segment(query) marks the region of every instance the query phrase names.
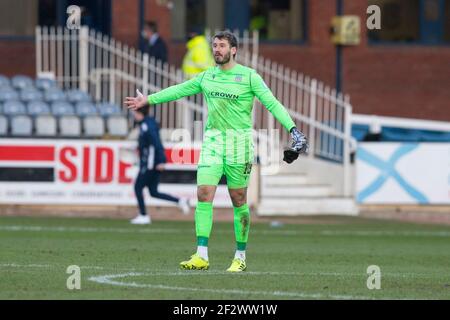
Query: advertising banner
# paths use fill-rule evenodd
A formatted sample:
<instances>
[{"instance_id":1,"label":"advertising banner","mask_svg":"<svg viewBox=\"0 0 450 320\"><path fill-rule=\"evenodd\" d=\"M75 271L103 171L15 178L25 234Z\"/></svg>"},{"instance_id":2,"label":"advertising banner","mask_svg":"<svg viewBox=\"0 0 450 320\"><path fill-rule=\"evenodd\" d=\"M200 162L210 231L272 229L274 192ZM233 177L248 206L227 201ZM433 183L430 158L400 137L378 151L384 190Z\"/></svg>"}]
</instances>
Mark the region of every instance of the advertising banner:
<instances>
[{"instance_id":1,"label":"advertising banner","mask_svg":"<svg viewBox=\"0 0 450 320\"><path fill-rule=\"evenodd\" d=\"M136 205L136 200L134 192L134 181L138 172L138 159L135 142L129 141L22 139L0 139L0 204L50 204L73 205ZM161 175L160 192L168 193L178 197L188 197L192 199L192 203L196 203L196 168L201 146L196 145L183 149L174 144L165 144L167 161L166 168ZM219 207L231 207L231 202L226 185L222 180L216 192L214 204ZM148 190L144 189L146 205L173 206L170 202L150 198Z\"/></svg>"}]
</instances>

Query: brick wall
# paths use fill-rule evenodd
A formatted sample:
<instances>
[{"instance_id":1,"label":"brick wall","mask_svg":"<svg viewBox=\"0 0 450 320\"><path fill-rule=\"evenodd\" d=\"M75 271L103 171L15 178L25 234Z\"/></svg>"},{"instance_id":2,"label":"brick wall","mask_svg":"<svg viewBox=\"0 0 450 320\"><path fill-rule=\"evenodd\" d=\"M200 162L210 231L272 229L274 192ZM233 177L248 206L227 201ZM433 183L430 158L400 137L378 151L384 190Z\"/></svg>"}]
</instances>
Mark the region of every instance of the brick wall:
<instances>
[{"instance_id":1,"label":"brick wall","mask_svg":"<svg viewBox=\"0 0 450 320\"><path fill-rule=\"evenodd\" d=\"M20 40L4 40L0 42L0 73L9 77L19 74L27 75L34 77L36 72L35 61L35 49L34 40L28 40L24 41Z\"/></svg>"},{"instance_id":2,"label":"brick wall","mask_svg":"<svg viewBox=\"0 0 450 320\"><path fill-rule=\"evenodd\" d=\"M112 37L121 42L130 46L137 47L138 42L139 38L138 30L139 24L139 0L115 0L111 1L112 9Z\"/></svg>"},{"instance_id":3,"label":"brick wall","mask_svg":"<svg viewBox=\"0 0 450 320\"><path fill-rule=\"evenodd\" d=\"M354 107L354 112L368 114L374 113L381 115L420 118L435 120L450 121L450 47L431 46L368 45L365 25L366 17L366 1L357 1L345 0L345 14L358 14L362 20L362 43L358 47L345 49L343 67L343 90L349 93Z\"/></svg>"},{"instance_id":4,"label":"brick wall","mask_svg":"<svg viewBox=\"0 0 450 320\"><path fill-rule=\"evenodd\" d=\"M365 26L367 1L359 1L345 0L344 7L344 14L355 14L360 16L362 25L361 44L354 47L347 47L343 48L342 83L342 90L351 95L351 100L355 113L428 119L435 120L450 121L450 46L434 46L368 45L367 40L367 34ZM320 80L335 87L335 75L336 69L335 48L330 41L329 29L331 17L335 15L335 5L330 6L327 0L309 1L308 12L308 32L306 44L300 45L272 45L262 44L260 51L262 56L278 61L289 67Z\"/></svg>"}]
</instances>

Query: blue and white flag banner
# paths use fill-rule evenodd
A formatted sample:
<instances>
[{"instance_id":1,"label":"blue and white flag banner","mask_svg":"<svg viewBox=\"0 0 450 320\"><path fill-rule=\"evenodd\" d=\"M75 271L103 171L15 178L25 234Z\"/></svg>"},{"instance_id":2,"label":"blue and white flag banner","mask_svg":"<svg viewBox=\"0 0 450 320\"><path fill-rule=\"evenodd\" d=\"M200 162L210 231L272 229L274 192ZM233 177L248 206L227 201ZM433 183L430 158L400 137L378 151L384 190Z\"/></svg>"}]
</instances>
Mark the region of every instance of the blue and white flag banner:
<instances>
[{"instance_id":1,"label":"blue and white flag banner","mask_svg":"<svg viewBox=\"0 0 450 320\"><path fill-rule=\"evenodd\" d=\"M450 143L395 143L370 142L359 144L357 151L356 162L357 182L356 180L357 202L363 204L433 204L437 205L450 204Z\"/></svg>"}]
</instances>

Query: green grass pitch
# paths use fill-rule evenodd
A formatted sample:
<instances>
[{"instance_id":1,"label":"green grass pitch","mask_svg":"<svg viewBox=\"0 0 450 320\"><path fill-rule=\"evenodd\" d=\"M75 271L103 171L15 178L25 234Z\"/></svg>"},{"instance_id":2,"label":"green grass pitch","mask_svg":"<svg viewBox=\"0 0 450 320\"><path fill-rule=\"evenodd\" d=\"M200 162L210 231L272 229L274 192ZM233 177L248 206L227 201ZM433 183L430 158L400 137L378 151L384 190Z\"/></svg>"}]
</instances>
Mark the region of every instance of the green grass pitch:
<instances>
[{"instance_id":1,"label":"green grass pitch","mask_svg":"<svg viewBox=\"0 0 450 320\"><path fill-rule=\"evenodd\" d=\"M195 251L194 222L157 221L148 226L132 226L127 220L107 219L0 217L0 299L450 299L450 227L403 223L344 217L335 218L332 224L321 218L314 218L315 222L308 224L287 224L274 228L267 223L252 223L247 253L247 271L240 274L229 274L225 272L231 261L235 248L233 222L214 222L209 250L210 271L182 271L177 265ZM375 264L381 269L381 289L367 289L367 267ZM69 265L80 266L81 289L69 290L66 285Z\"/></svg>"}]
</instances>

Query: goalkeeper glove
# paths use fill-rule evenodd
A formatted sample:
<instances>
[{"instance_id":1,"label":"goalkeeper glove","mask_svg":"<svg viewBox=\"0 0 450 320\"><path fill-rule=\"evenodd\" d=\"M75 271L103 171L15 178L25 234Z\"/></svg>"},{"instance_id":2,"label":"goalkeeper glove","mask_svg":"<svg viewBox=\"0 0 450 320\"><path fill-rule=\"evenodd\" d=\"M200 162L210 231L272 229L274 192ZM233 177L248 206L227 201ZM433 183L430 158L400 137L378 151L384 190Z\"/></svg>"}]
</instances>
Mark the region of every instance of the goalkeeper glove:
<instances>
[{"instance_id":1,"label":"goalkeeper glove","mask_svg":"<svg viewBox=\"0 0 450 320\"><path fill-rule=\"evenodd\" d=\"M307 154L309 150L309 145L306 136L295 127L291 129L291 136L293 140L292 146L288 149L284 150L284 156L283 160L288 163L291 163L298 158L299 154L303 153Z\"/></svg>"}]
</instances>

